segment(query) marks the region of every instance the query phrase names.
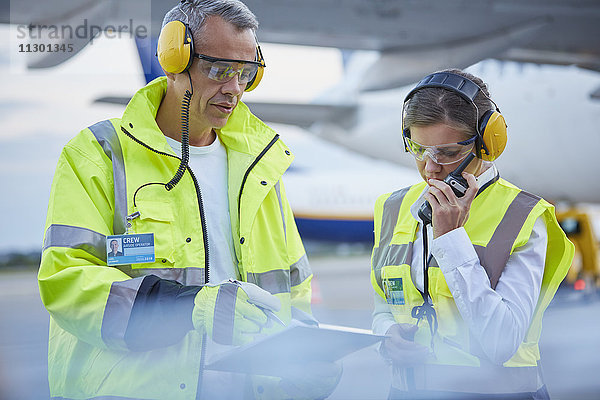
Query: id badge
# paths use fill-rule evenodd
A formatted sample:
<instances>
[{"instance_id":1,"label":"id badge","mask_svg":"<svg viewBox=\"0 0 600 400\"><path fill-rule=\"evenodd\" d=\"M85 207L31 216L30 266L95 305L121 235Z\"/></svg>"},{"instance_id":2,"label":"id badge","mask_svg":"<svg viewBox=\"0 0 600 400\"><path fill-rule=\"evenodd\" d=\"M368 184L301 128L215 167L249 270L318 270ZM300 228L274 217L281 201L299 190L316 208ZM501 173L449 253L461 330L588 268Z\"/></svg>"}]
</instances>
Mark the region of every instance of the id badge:
<instances>
[{"instance_id":1,"label":"id badge","mask_svg":"<svg viewBox=\"0 0 600 400\"><path fill-rule=\"evenodd\" d=\"M111 235L106 237L107 261L107 266L141 263L149 263L155 261L154 239L154 233L137 234L133 234L115 235Z\"/></svg>"},{"instance_id":2,"label":"id badge","mask_svg":"<svg viewBox=\"0 0 600 400\"><path fill-rule=\"evenodd\" d=\"M388 304L393 305L404 305L405 303L403 284L402 278L391 278L383 280L384 292Z\"/></svg>"}]
</instances>

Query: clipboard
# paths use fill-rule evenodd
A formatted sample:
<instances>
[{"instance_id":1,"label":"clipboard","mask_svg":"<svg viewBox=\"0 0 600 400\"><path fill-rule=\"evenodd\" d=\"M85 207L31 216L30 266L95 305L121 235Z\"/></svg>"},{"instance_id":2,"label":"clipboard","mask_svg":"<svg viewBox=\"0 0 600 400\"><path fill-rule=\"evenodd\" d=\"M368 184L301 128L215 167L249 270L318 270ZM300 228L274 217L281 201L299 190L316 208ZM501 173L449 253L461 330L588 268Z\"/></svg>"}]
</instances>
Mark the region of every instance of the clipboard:
<instances>
[{"instance_id":1,"label":"clipboard","mask_svg":"<svg viewBox=\"0 0 600 400\"><path fill-rule=\"evenodd\" d=\"M385 335L377 335L354 329L327 328L303 325L288 327L281 331L246 345L215 355L205 365L205 369L271 376L282 376L290 365L315 362L334 362L353 352L377 343L384 339Z\"/></svg>"}]
</instances>

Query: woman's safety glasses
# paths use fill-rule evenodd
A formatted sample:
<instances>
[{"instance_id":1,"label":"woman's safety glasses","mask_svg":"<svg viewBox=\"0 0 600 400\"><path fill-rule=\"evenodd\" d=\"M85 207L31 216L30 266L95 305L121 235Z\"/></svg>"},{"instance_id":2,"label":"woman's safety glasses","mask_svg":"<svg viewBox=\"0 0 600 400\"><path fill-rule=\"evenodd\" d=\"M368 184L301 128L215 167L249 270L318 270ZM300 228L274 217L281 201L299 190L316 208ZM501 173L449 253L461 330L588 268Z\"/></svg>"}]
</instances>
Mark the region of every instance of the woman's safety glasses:
<instances>
[{"instance_id":1,"label":"woman's safety glasses","mask_svg":"<svg viewBox=\"0 0 600 400\"><path fill-rule=\"evenodd\" d=\"M424 161L426 154L437 164L444 165L456 163L464 159L468 154L472 152L476 138L476 135L465 141L454 143L429 146L422 145L412 140L404 134L404 138L408 149L415 158L420 161Z\"/></svg>"},{"instance_id":2,"label":"woman's safety glasses","mask_svg":"<svg viewBox=\"0 0 600 400\"><path fill-rule=\"evenodd\" d=\"M196 53L193 55L199 59L199 68L202 73L209 78L218 82L225 82L231 80L237 73L239 76L238 80L240 85L249 83L256 75L259 67L264 66L261 62L215 58L201 54Z\"/></svg>"}]
</instances>

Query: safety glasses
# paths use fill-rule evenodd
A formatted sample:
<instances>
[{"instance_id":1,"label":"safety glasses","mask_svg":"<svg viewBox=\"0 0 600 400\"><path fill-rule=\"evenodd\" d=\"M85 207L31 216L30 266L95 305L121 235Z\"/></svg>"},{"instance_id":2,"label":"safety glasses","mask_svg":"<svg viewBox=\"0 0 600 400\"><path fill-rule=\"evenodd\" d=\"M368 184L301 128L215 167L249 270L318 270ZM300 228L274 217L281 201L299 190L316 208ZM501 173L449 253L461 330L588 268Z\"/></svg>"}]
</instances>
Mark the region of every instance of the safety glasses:
<instances>
[{"instance_id":1,"label":"safety glasses","mask_svg":"<svg viewBox=\"0 0 600 400\"><path fill-rule=\"evenodd\" d=\"M193 55L199 59L198 67L203 74L214 81L221 82L226 82L233 78L236 74L239 75L238 81L240 85L249 83L256 75L259 67L264 67L263 63L255 61L250 61L226 59L216 58L196 53Z\"/></svg>"},{"instance_id":2,"label":"safety glasses","mask_svg":"<svg viewBox=\"0 0 600 400\"><path fill-rule=\"evenodd\" d=\"M454 143L431 146L427 146L419 144L403 134L405 142L410 153L419 161L424 161L426 154L437 164L444 165L456 163L464 159L467 155L473 151L476 136L473 137L465 141Z\"/></svg>"}]
</instances>

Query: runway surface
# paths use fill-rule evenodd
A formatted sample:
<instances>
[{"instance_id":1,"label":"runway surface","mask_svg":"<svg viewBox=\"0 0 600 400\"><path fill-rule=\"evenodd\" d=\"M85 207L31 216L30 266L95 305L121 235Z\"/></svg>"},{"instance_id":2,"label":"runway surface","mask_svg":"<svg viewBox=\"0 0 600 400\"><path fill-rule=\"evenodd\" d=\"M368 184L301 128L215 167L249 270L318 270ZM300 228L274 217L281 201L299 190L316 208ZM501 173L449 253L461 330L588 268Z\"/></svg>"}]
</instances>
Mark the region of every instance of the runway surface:
<instances>
[{"instance_id":1,"label":"runway surface","mask_svg":"<svg viewBox=\"0 0 600 400\"><path fill-rule=\"evenodd\" d=\"M0 400L33 400L49 398L47 375L47 354L48 316L39 299L35 271L13 272L0 272ZM541 343L542 363L546 381L552 399L600 399L600 383L597 372L600 368L600 300L596 298L585 301L579 297L562 292L553 302L545 315ZM371 321L372 293L369 278L369 255L362 254L350 256L311 257L311 263L315 277L313 313L321 322L369 329ZM343 359L344 372L340 384L329 399L386 399L390 381L390 369L378 355L374 346L355 353Z\"/></svg>"}]
</instances>

